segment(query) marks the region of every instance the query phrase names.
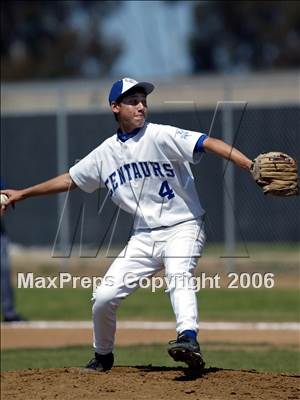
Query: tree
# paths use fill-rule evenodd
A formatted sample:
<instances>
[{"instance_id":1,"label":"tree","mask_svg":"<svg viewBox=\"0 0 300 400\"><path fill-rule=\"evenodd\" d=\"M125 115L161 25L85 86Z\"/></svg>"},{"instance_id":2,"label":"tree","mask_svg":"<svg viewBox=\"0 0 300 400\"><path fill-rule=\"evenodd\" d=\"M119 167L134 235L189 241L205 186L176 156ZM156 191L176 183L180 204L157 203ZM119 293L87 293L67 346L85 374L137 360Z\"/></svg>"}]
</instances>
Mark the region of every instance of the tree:
<instances>
[{"instance_id":1,"label":"tree","mask_svg":"<svg viewBox=\"0 0 300 400\"><path fill-rule=\"evenodd\" d=\"M108 73L121 51L121 45L117 40L107 43L103 34L103 19L117 8L117 1L7 1L1 4L1 70L2 80L42 79L47 78L89 76L102 76Z\"/></svg>"},{"instance_id":2,"label":"tree","mask_svg":"<svg viewBox=\"0 0 300 400\"><path fill-rule=\"evenodd\" d=\"M198 3L194 6L194 14L195 28L190 40L190 49L193 60L195 72L206 71L251 70L287 68L298 68L300 64L300 3L292 1L245 1L241 2L231 1L211 1Z\"/></svg>"}]
</instances>

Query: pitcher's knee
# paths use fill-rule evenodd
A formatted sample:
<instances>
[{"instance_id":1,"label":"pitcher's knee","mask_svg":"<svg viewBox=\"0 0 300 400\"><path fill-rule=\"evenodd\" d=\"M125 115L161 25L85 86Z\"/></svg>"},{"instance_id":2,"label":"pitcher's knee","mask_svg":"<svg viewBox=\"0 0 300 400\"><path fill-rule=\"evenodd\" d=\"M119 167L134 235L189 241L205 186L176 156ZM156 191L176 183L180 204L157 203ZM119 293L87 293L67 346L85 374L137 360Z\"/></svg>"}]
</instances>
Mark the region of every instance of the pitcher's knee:
<instances>
[{"instance_id":1,"label":"pitcher's knee","mask_svg":"<svg viewBox=\"0 0 300 400\"><path fill-rule=\"evenodd\" d=\"M114 290L111 290L111 288L106 289L105 287L99 287L96 291L93 296L93 314L96 313L111 309L117 307L119 303L118 299L116 298L116 294Z\"/></svg>"},{"instance_id":2,"label":"pitcher's knee","mask_svg":"<svg viewBox=\"0 0 300 400\"><path fill-rule=\"evenodd\" d=\"M191 271L179 270L177 270L177 271L173 273L167 272L166 277L168 281L168 291L172 291L178 289L188 289L192 287L194 283L194 277Z\"/></svg>"}]
</instances>

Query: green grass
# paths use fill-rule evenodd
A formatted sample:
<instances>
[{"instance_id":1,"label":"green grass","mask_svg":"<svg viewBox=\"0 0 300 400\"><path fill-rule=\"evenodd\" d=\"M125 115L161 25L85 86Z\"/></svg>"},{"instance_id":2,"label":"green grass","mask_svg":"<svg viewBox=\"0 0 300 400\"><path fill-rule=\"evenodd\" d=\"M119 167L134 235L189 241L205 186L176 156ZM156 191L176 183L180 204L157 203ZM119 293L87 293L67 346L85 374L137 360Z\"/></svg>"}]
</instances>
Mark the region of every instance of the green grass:
<instances>
[{"instance_id":1,"label":"green grass","mask_svg":"<svg viewBox=\"0 0 300 400\"><path fill-rule=\"evenodd\" d=\"M251 345L247 345L247 350L243 349L243 346L237 345L216 349L208 344L203 346L207 368L211 366L220 368L231 369L255 369L262 372L300 373L299 358L299 352L292 348L279 349L274 347L261 345L259 349L255 345L251 350ZM79 367L84 365L88 361L92 354L90 347L82 346L80 347L68 347L57 349L20 349L6 350L2 352L1 365L1 370L13 370L33 368ZM115 365L148 365L173 367L182 365L184 364L176 363L168 356L166 349L166 345L141 345L135 346L117 347L115 351Z\"/></svg>"},{"instance_id":2,"label":"green grass","mask_svg":"<svg viewBox=\"0 0 300 400\"><path fill-rule=\"evenodd\" d=\"M235 248L237 253L243 255L256 256L262 253L268 252L272 255L277 254L283 254L294 255L296 259L299 255L299 242L277 242L273 241L271 242L237 242ZM206 243L204 250L204 255L215 255L222 256L224 253L224 243Z\"/></svg>"},{"instance_id":3,"label":"green grass","mask_svg":"<svg viewBox=\"0 0 300 400\"><path fill-rule=\"evenodd\" d=\"M222 321L299 321L299 293L297 289L274 289L204 289L197 293L201 320ZM78 289L65 288L63 289L16 289L17 309L30 320L91 320L91 289ZM174 320L173 314L168 296L163 290L153 293L145 289L140 289L125 300L118 310L118 319L155 320Z\"/></svg>"}]
</instances>

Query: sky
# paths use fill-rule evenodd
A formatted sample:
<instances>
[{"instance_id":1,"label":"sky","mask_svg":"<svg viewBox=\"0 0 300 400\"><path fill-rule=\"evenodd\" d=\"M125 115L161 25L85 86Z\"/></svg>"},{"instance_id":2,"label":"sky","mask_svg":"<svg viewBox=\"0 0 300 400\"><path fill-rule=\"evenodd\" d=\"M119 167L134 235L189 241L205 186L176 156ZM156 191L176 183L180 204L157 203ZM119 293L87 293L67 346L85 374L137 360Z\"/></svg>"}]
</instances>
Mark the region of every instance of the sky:
<instances>
[{"instance_id":1,"label":"sky","mask_svg":"<svg viewBox=\"0 0 300 400\"><path fill-rule=\"evenodd\" d=\"M105 19L104 31L108 41L114 38L120 40L124 48L123 53L119 58L112 71L112 76L131 76L137 79L147 76L150 77L158 77L166 79L171 79L177 75L184 75L191 72L192 66L189 54L187 43L188 38L192 24L192 8L195 2L187 1L181 1L168 4L162 1L123 1L120 9Z\"/></svg>"}]
</instances>

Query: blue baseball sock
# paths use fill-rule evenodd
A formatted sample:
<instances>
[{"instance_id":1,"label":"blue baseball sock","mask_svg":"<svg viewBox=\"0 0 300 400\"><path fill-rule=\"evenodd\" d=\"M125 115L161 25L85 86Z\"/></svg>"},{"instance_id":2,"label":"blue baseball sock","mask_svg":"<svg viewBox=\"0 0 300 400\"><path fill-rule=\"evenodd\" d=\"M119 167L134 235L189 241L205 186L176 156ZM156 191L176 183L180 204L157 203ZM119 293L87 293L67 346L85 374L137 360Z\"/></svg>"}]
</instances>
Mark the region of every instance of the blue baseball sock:
<instances>
[{"instance_id":1,"label":"blue baseball sock","mask_svg":"<svg viewBox=\"0 0 300 400\"><path fill-rule=\"evenodd\" d=\"M181 333L182 334L186 335L184 336L193 337L191 338L196 339L197 335L197 332L196 332L192 330L186 330Z\"/></svg>"}]
</instances>

